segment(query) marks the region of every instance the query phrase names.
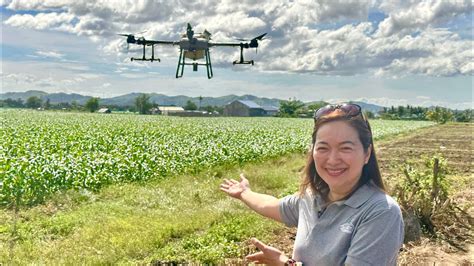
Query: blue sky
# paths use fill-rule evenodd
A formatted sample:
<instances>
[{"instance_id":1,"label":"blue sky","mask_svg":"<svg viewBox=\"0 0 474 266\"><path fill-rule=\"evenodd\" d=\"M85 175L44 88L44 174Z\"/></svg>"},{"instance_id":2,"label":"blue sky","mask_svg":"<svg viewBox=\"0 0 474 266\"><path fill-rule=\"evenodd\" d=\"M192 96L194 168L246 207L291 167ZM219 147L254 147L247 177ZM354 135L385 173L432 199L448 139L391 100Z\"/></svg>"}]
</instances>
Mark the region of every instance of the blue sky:
<instances>
[{"instance_id":1,"label":"blue sky","mask_svg":"<svg viewBox=\"0 0 474 266\"><path fill-rule=\"evenodd\" d=\"M363 1L263 1L245 0L238 3L231 1L195 1L191 2L139 0L129 4L125 1L39 0L2 0L1 5L2 23L1 28L2 92L23 91L34 89L50 92L77 93L105 98L133 92L160 93L169 95L214 96L251 94L258 96L284 99L295 98L305 101L324 100L334 102L350 100L360 100L385 106L410 104L427 106L438 105L462 109L472 107L473 43L472 1ZM245 58L256 60L255 66L233 66L231 62L239 57L239 49L225 48L212 48L211 55L214 66L214 78L208 81L204 67L195 72L186 67L183 79L174 78L179 52L176 47L160 47L155 50L162 62L130 62L130 56L140 56L140 47L131 45L127 52L125 39L115 34L146 31L143 35L146 39L163 40L178 40L189 21L197 33L206 29L212 33L214 41L232 41L236 37L253 37L268 31L268 38L260 43L258 54L251 50L246 51Z\"/></svg>"}]
</instances>

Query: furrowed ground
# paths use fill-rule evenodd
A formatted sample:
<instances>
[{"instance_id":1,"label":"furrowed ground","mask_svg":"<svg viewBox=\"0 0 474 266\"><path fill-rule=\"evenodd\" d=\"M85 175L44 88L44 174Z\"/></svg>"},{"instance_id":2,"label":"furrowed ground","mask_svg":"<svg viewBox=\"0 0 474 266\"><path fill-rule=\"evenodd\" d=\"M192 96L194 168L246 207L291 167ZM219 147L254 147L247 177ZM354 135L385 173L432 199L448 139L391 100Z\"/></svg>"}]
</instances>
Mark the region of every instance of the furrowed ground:
<instances>
[{"instance_id":1,"label":"furrowed ground","mask_svg":"<svg viewBox=\"0 0 474 266\"><path fill-rule=\"evenodd\" d=\"M469 206L468 211L470 217L474 217L474 208L472 208L473 197L474 171L474 124L451 123L428 128L420 129L414 134L399 138L393 141L382 143L378 150L382 171L388 178L389 183L394 183L396 178L404 178L401 169L396 167L395 161L402 162L406 161L418 163L422 163L422 159L438 154L447 159L448 171L448 178L452 186L451 200L463 206ZM474 265L474 247L472 238L462 242L455 243L459 249L443 241L434 241L424 237L421 241L405 247L399 259L399 263L414 265ZM472 219L468 225L472 233Z\"/></svg>"},{"instance_id":2,"label":"furrowed ground","mask_svg":"<svg viewBox=\"0 0 474 266\"><path fill-rule=\"evenodd\" d=\"M25 175L21 181L26 183L41 177L42 161L52 162L54 167L45 168L46 174L57 173L64 175L65 188L52 192L44 203L22 207L17 214L10 208L0 208L0 264L131 264L156 263L163 261L213 263L236 262L252 250L247 241L251 237L256 237L282 249L291 254L294 231L255 215L240 203L225 196L217 189L223 178L238 178L239 173L245 172L254 190L278 196L290 194L297 190L298 178L304 164L305 137L311 129L300 129L306 125L311 126L311 121L293 120L225 119L203 120L146 117L108 116L73 114L41 114L44 124L32 123L35 119L22 114L3 119L12 123L2 133L3 149L8 148L8 152L19 152L23 158L13 158L15 164L28 165L24 158L33 160L35 167L26 169L34 174L32 180ZM221 145L240 153L243 147L252 151L245 162L233 161L240 155L226 153L227 163L209 163L208 158L183 161L172 166L191 169L180 174L158 175L154 178L141 177L127 180L126 170L132 172L138 161L152 168L153 152L139 157L145 147L157 148L154 138L170 138L167 155L174 158L199 155L188 148L193 144L202 143L201 151L210 136L225 141L210 130L222 130L208 121L224 123L230 131L239 132L239 126L265 136L257 139L246 133L239 137L231 137L237 145L222 142ZM414 130L409 121L390 122L376 120L372 123L384 175L393 181L397 176L398 156L405 158L402 147L427 136L434 139L434 133L451 132L453 127L460 127L460 138L469 139L470 146L464 143L459 146L472 151L472 125L452 124ZM104 180L107 185L94 192L82 183L67 183L69 170L59 171L63 165L72 168L84 181L91 173L97 182ZM293 151L270 153L274 143L265 142L265 150L258 145L264 141L283 136L287 126L294 129L287 131L291 140L281 139ZM457 174L463 182L454 188L460 191L472 183L472 168L464 165ZM76 169L75 158L85 166L91 165L95 171L88 173L86 169ZM56 156L54 151L63 148L75 152L69 156ZM256 160L261 153L270 154L265 161ZM141 165L139 169L142 175L151 170ZM185 131L176 133L178 124L183 124ZM401 256L417 258L415 254L404 252ZM110 158L105 151L110 150L118 157ZM277 127L261 126L270 122L276 122ZM300 144L296 150L292 144L296 139ZM40 188L50 183L39 180ZM159 126L162 120L171 130ZM200 165L198 171L192 168L194 163ZM84 151L99 151L98 156ZM219 162L222 157L217 157L210 162ZM22 126L11 129L15 122ZM168 137L164 133L168 130L173 134ZM419 154L412 152L415 159L419 159ZM118 150L114 149L117 141L120 145ZM116 167L125 166L126 172ZM449 163L457 169L448 156ZM109 173L121 174L119 178ZM11 140L15 145L6 146ZM39 146L38 141L48 144ZM4 150L3 159L8 159ZM178 148L176 156L173 148ZM220 146L212 145L215 150Z\"/></svg>"}]
</instances>

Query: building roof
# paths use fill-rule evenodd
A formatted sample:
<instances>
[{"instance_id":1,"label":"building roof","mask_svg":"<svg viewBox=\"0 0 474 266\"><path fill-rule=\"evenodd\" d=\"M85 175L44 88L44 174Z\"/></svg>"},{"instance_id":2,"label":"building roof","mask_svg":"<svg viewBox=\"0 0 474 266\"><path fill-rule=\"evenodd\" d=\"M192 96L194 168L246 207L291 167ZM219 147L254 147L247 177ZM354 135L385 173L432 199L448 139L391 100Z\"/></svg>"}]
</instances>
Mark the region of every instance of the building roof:
<instances>
[{"instance_id":1,"label":"building roof","mask_svg":"<svg viewBox=\"0 0 474 266\"><path fill-rule=\"evenodd\" d=\"M248 100L236 100L239 102L245 105L250 108L262 108L261 106L252 101Z\"/></svg>"},{"instance_id":2,"label":"building roof","mask_svg":"<svg viewBox=\"0 0 474 266\"><path fill-rule=\"evenodd\" d=\"M262 109L268 112L269 111L277 111L280 109L274 106L261 106Z\"/></svg>"},{"instance_id":3,"label":"building roof","mask_svg":"<svg viewBox=\"0 0 474 266\"><path fill-rule=\"evenodd\" d=\"M106 112L110 112L110 109L108 108L101 108L97 111L100 113Z\"/></svg>"},{"instance_id":4,"label":"building roof","mask_svg":"<svg viewBox=\"0 0 474 266\"><path fill-rule=\"evenodd\" d=\"M183 111L185 110L181 107L175 106L158 106L159 110L163 112L164 111Z\"/></svg>"}]
</instances>

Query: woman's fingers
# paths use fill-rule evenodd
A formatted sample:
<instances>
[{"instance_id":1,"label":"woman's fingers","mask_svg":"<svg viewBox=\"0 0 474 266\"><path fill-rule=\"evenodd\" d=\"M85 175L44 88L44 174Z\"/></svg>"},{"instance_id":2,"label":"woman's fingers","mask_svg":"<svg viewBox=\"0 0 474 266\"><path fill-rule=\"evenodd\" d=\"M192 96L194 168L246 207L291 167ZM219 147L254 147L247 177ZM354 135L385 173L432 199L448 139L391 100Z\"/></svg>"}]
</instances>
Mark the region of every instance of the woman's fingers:
<instances>
[{"instance_id":1,"label":"woman's fingers","mask_svg":"<svg viewBox=\"0 0 474 266\"><path fill-rule=\"evenodd\" d=\"M256 238L252 238L251 240L252 244L254 244L257 248L263 252L263 250L264 252L267 246L263 243L257 239Z\"/></svg>"},{"instance_id":2,"label":"woman's fingers","mask_svg":"<svg viewBox=\"0 0 474 266\"><path fill-rule=\"evenodd\" d=\"M247 255L246 258L248 260L252 260L250 261L256 262L256 260L258 260L262 259L264 255L262 251L249 255Z\"/></svg>"},{"instance_id":3,"label":"woman's fingers","mask_svg":"<svg viewBox=\"0 0 474 266\"><path fill-rule=\"evenodd\" d=\"M240 183L239 182L233 179L224 179L224 183L230 186L236 184Z\"/></svg>"}]
</instances>

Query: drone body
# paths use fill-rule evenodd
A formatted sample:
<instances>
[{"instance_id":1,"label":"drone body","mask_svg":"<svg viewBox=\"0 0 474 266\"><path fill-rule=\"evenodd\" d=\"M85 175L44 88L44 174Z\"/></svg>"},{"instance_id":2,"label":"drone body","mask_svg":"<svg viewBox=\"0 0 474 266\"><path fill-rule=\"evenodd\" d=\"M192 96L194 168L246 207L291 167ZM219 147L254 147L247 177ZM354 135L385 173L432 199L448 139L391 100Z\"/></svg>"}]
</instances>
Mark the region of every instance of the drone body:
<instances>
[{"instance_id":1,"label":"drone body","mask_svg":"<svg viewBox=\"0 0 474 266\"><path fill-rule=\"evenodd\" d=\"M147 40L143 37L135 38L135 36L131 34L121 34L119 35L127 37L127 44L137 44L143 46L143 54L141 58L131 58L132 61L160 61L160 58L155 58L154 51L154 45L179 45L180 52L176 74L176 78L182 77L184 72L184 65L193 65L193 71L197 71L199 65L206 66L207 71L207 75L210 80L213 76L212 67L209 48L217 46L240 47L240 60L233 61L233 64L254 64L254 60L245 61L243 57L243 49L254 48L258 48L258 41L262 40L266 33L252 39L248 42L230 43L219 43L211 42L210 33L206 30L203 32L195 35L191 25L188 23L186 32L179 41L165 41ZM146 46L151 46L152 54L150 58L146 58ZM185 61L187 59L192 59L191 63ZM205 62L197 61L204 58Z\"/></svg>"}]
</instances>

